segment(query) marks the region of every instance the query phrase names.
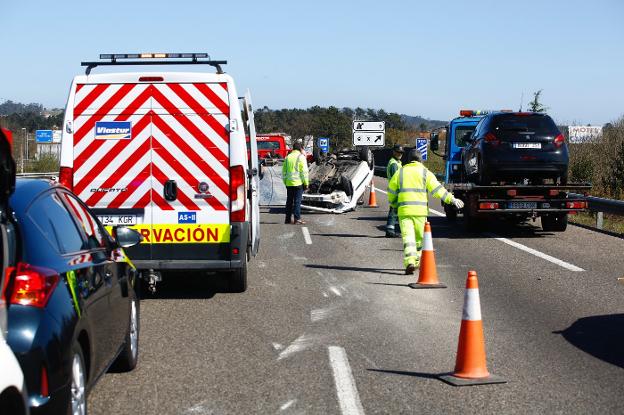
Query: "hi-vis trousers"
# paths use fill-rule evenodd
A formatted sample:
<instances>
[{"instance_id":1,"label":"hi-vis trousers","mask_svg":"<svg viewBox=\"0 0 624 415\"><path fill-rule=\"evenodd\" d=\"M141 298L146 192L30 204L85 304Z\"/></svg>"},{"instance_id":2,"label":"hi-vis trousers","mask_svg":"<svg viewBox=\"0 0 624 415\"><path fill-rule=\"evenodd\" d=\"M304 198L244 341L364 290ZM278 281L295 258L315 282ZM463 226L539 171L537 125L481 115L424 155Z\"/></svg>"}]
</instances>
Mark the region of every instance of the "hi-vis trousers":
<instances>
[{"instance_id":1,"label":"hi-vis trousers","mask_svg":"<svg viewBox=\"0 0 624 415\"><path fill-rule=\"evenodd\" d=\"M399 216L399 220L401 229L404 251L404 268L411 264L419 266L421 253L424 227L427 217L425 216Z\"/></svg>"}]
</instances>

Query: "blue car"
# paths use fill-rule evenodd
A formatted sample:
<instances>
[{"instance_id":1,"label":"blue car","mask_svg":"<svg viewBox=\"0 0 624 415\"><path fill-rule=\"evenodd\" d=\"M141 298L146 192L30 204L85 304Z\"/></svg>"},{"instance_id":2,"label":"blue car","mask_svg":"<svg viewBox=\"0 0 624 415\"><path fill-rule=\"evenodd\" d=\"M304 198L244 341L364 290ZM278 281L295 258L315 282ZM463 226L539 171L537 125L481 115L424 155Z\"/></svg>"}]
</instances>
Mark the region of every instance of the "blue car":
<instances>
[{"instance_id":1,"label":"blue car","mask_svg":"<svg viewBox=\"0 0 624 415\"><path fill-rule=\"evenodd\" d=\"M81 200L64 187L47 180L18 179L9 204L14 214L7 226L9 239L9 267L7 271L8 282L5 291L8 307L8 329L7 342L15 354L23 370L28 392L28 403L32 414L85 414L87 410L87 395L98 379L110 368L120 371L130 371L137 365L139 332L139 301L135 292L136 270L122 249L140 243L141 236L129 228L114 228L111 236Z\"/></svg>"}]
</instances>

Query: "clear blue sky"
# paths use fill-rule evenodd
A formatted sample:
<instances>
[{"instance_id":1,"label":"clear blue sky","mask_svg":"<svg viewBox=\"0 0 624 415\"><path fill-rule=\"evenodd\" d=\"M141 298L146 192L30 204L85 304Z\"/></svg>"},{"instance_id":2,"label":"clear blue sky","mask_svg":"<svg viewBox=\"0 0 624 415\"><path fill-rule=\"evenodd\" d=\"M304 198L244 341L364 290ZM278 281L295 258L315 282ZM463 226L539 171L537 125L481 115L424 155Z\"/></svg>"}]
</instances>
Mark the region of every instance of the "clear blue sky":
<instances>
[{"instance_id":1,"label":"clear blue sky","mask_svg":"<svg viewBox=\"0 0 624 415\"><path fill-rule=\"evenodd\" d=\"M256 107L287 108L317 105L382 108L389 111L446 120L456 115L459 108L518 108L523 91L525 104L535 90L543 89L543 101L558 122L605 123L624 115L624 0L567 1L392 1L296 1L128 0L84 1L3 1L0 6L1 30L0 100L9 99L20 102L39 102L48 107L64 107L71 77L82 72L79 61L96 59L101 52L207 51L216 59L228 59L227 71L235 77L239 91L251 88Z\"/></svg>"}]
</instances>

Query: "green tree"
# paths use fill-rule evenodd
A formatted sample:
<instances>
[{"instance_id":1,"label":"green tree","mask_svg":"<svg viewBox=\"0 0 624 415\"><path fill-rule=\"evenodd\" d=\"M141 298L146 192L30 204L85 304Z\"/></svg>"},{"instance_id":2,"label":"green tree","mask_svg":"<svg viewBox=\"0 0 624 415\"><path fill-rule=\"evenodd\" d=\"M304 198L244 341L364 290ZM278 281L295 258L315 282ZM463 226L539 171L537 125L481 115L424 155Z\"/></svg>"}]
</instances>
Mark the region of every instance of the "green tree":
<instances>
[{"instance_id":1,"label":"green tree","mask_svg":"<svg viewBox=\"0 0 624 415\"><path fill-rule=\"evenodd\" d=\"M528 109L533 112L540 113L545 113L549 108L544 106L540 101L541 95L543 90L541 88L540 90L534 93L533 94L533 100L528 103Z\"/></svg>"}]
</instances>

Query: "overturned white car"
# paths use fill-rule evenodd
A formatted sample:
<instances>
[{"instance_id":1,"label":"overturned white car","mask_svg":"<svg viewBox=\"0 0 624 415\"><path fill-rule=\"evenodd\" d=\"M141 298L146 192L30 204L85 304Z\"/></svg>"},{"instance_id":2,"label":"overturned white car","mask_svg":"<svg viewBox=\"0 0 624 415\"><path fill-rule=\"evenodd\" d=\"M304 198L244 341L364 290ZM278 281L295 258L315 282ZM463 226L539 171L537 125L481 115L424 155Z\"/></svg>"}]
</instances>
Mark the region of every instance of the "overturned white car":
<instances>
[{"instance_id":1,"label":"overturned white car","mask_svg":"<svg viewBox=\"0 0 624 415\"><path fill-rule=\"evenodd\" d=\"M343 150L336 153L322 154L315 149L314 160L309 169L310 182L307 191L303 193L302 205L303 209L335 213L342 213L354 210L358 204L362 204L366 188L369 187L374 174L374 162L372 153L368 147L362 147L357 150Z\"/></svg>"}]
</instances>

